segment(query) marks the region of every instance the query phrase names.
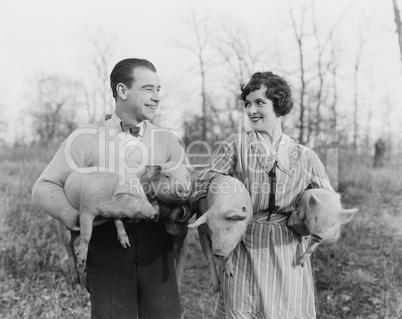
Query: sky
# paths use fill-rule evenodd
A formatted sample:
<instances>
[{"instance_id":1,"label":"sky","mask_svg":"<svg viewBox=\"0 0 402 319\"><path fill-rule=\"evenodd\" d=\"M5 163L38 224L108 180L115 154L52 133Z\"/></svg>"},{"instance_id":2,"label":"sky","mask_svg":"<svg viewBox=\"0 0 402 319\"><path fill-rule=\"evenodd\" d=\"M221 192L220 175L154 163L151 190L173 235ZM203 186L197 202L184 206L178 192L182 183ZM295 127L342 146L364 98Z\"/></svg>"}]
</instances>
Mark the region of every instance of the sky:
<instances>
[{"instance_id":1,"label":"sky","mask_svg":"<svg viewBox=\"0 0 402 319\"><path fill-rule=\"evenodd\" d=\"M204 0L134 1L118 0L114 1L70 0L17 0L2 2L0 14L0 72L0 113L9 123L4 139L14 141L17 135L15 125L28 117L29 104L27 93L35 74L61 74L81 80L88 76L88 58L91 54L87 40L99 34L115 39L113 48L114 64L125 57L144 57L156 64L163 88L174 89L176 100L166 100L171 126L179 126L185 112L198 112L196 71L197 61L190 51L183 48L183 44L191 46L194 41L186 23L192 12L205 17L226 20L234 27L244 30L249 36L251 43L268 42L270 51L276 46L289 56L295 51L294 40L288 16L289 6L296 8L301 1L247 0ZM378 134L382 133L384 100L390 101L392 114L390 126L397 131L402 117L398 104L402 103L400 55L393 21L392 0L316 0L317 22L323 29L327 28L343 15L337 33L345 68L351 68L359 43L359 25L362 32L371 29L370 40L363 51L361 97L364 105L370 99L374 114L373 126ZM344 111L347 115L351 93L352 77L346 72L340 86L344 85ZM280 68L273 62L268 62L258 68ZM298 63L290 63L288 73L292 71Z\"/></svg>"}]
</instances>

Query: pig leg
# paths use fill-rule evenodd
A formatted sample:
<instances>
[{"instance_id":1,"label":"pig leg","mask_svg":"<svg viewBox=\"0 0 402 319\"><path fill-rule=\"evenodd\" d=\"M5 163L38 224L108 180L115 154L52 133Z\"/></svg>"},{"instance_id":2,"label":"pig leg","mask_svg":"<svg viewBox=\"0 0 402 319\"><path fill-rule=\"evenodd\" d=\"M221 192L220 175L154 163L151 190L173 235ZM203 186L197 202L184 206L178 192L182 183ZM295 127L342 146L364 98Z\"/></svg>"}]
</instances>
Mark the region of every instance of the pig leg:
<instances>
[{"instance_id":1,"label":"pig leg","mask_svg":"<svg viewBox=\"0 0 402 319\"><path fill-rule=\"evenodd\" d=\"M77 286L80 282L80 278L79 273L76 262L76 257L74 251L74 241L76 237L76 232L70 231L60 220L57 226L60 239L66 251L68 260L68 269L71 276L71 281L73 286Z\"/></svg>"},{"instance_id":2,"label":"pig leg","mask_svg":"<svg viewBox=\"0 0 402 319\"><path fill-rule=\"evenodd\" d=\"M150 200L149 201L153 207L157 212L157 213L153 219L154 222L158 222L160 214L160 209L159 202L157 198L154 198Z\"/></svg>"},{"instance_id":3,"label":"pig leg","mask_svg":"<svg viewBox=\"0 0 402 319\"><path fill-rule=\"evenodd\" d=\"M88 249L89 242L91 238L92 235L93 221L96 215L89 211L81 211L80 216L80 223L81 237L77 255L77 261L80 267L85 267L85 265Z\"/></svg>"},{"instance_id":4,"label":"pig leg","mask_svg":"<svg viewBox=\"0 0 402 319\"><path fill-rule=\"evenodd\" d=\"M214 293L218 293L220 289L220 282L217 273L213 254L212 249L212 243L210 238L207 232L208 229L206 224L203 224L198 227L198 230L201 246L208 263L209 268L211 275L211 286L214 292Z\"/></svg>"},{"instance_id":5,"label":"pig leg","mask_svg":"<svg viewBox=\"0 0 402 319\"><path fill-rule=\"evenodd\" d=\"M307 240L307 243L308 247L305 253L301 256L297 262L297 265L301 265L303 267L305 263L309 259L312 254L316 249L320 243L316 242L314 242L310 236Z\"/></svg>"},{"instance_id":6,"label":"pig leg","mask_svg":"<svg viewBox=\"0 0 402 319\"><path fill-rule=\"evenodd\" d=\"M119 219L114 219L115 227L116 225L118 239L120 243L123 248L131 247L128 236L125 230L125 228L123 222Z\"/></svg>"},{"instance_id":7,"label":"pig leg","mask_svg":"<svg viewBox=\"0 0 402 319\"><path fill-rule=\"evenodd\" d=\"M182 272L184 267L184 263L187 257L188 251L188 237L186 234L186 236L182 238L178 241L174 243L174 255L176 262L176 273L177 283L180 293L181 280Z\"/></svg>"}]
</instances>

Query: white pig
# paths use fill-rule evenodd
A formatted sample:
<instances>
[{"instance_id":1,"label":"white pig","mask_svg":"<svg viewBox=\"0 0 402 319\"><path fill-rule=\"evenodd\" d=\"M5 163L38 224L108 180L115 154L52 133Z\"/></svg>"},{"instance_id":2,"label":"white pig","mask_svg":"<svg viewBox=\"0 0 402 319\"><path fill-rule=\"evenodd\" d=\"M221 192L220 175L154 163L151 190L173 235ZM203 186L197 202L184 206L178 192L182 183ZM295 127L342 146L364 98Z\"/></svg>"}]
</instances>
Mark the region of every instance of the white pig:
<instances>
[{"instance_id":1,"label":"white pig","mask_svg":"<svg viewBox=\"0 0 402 319\"><path fill-rule=\"evenodd\" d=\"M77 255L74 252L74 241L79 234L67 229L62 222L59 222L58 229L61 239L66 249L69 260L69 266L72 277L73 284L78 284L80 280L77 264L83 269L87 256L88 246L92 233L93 224L95 217L108 218L113 218L115 222L118 233L118 239L124 248L129 244L128 237L125 231L121 218L128 218L132 221L148 220L156 218L157 212L148 201L139 181L134 174L127 178L124 185L119 185L119 176L113 173L101 172L86 173L72 172L68 177L63 187L70 205L79 210L80 232L80 242Z\"/></svg>"},{"instance_id":2,"label":"white pig","mask_svg":"<svg viewBox=\"0 0 402 319\"><path fill-rule=\"evenodd\" d=\"M180 288L181 276L185 260L187 256L188 239L187 235L188 229L188 221L192 215L187 203L191 193L191 171L187 165L173 161L157 165L148 165L140 180L148 199L159 212L160 217L168 234L172 236L174 247L174 256L176 264L176 274L178 285Z\"/></svg>"},{"instance_id":3,"label":"white pig","mask_svg":"<svg viewBox=\"0 0 402 319\"><path fill-rule=\"evenodd\" d=\"M207 195L207 200L208 210L192 224L188 227L193 228L198 227L199 235L202 247L207 260L211 274L212 287L215 292L219 291L220 283L217 275L214 257L218 258L225 262L225 271L226 275L232 275L234 270L230 257L232 252L238 244L243 238L247 229L248 224L252 217L253 213L251 199L249 194L243 183L235 178L224 175L220 175L212 180Z\"/></svg>"},{"instance_id":4,"label":"white pig","mask_svg":"<svg viewBox=\"0 0 402 319\"><path fill-rule=\"evenodd\" d=\"M339 238L341 225L350 222L355 214L358 210L357 208L351 209L343 209L341 203L339 194L325 189L310 189L304 191L296 206L298 213L298 218L303 221L310 233L310 236L307 240L308 247L305 253L298 259L297 264L303 266L304 264L315 250L319 244L327 242L334 242Z\"/></svg>"}]
</instances>

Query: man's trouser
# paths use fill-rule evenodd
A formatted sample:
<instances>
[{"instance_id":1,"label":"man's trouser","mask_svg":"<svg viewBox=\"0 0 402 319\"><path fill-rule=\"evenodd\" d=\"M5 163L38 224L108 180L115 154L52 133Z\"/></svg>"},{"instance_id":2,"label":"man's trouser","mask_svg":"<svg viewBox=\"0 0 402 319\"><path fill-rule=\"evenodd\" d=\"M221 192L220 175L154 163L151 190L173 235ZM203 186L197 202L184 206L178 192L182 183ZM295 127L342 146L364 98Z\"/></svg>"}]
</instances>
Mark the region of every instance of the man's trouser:
<instances>
[{"instance_id":1,"label":"man's trouser","mask_svg":"<svg viewBox=\"0 0 402 319\"><path fill-rule=\"evenodd\" d=\"M143 319L179 319L181 311L175 272L173 253L173 246L171 238L166 232L162 223L146 222L126 224L126 229L130 242L131 247L123 248L117 238L117 232L113 220L111 220L94 228L89 246L87 261L87 289L90 293L91 309L91 319L134 319L138 318Z\"/></svg>"}]
</instances>

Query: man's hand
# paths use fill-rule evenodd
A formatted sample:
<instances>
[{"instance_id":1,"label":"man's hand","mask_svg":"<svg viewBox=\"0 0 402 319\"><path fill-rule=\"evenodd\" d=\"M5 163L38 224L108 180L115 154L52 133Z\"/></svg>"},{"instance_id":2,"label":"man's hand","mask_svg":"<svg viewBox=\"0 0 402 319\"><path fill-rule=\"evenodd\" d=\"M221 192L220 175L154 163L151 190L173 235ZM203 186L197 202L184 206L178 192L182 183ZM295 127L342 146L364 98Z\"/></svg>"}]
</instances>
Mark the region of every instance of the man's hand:
<instances>
[{"instance_id":1,"label":"man's hand","mask_svg":"<svg viewBox=\"0 0 402 319\"><path fill-rule=\"evenodd\" d=\"M310 234L309 230L308 229L304 223L305 216L301 216L302 214L297 211L293 211L289 217L287 224L287 226L300 236L309 236Z\"/></svg>"}]
</instances>

